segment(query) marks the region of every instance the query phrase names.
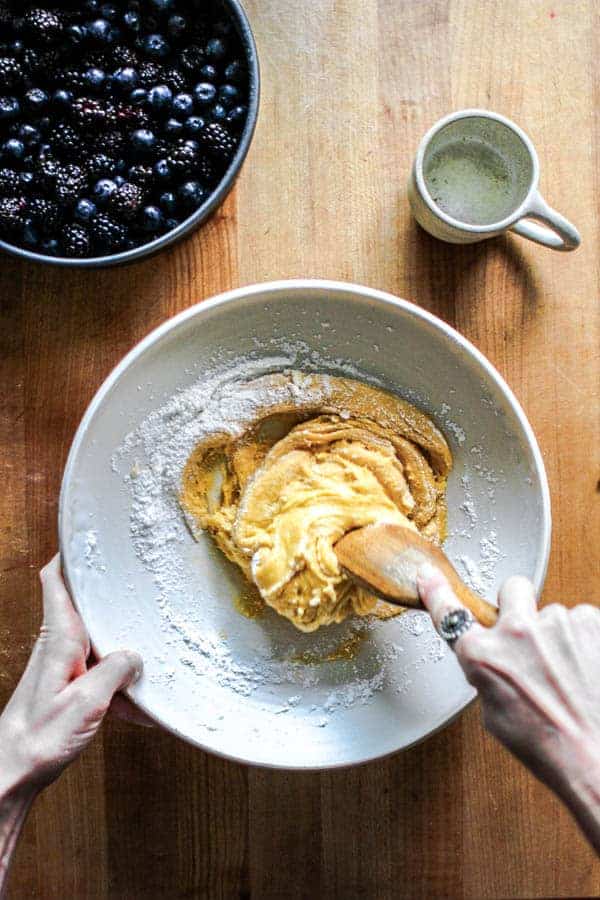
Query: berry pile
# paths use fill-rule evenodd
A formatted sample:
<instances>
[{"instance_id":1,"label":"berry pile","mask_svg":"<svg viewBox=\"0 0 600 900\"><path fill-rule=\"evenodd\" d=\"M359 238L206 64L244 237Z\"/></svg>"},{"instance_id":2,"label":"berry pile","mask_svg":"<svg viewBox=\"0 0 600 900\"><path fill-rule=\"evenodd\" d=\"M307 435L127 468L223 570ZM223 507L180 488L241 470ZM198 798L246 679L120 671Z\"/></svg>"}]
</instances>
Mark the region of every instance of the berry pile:
<instances>
[{"instance_id":1,"label":"berry pile","mask_svg":"<svg viewBox=\"0 0 600 900\"><path fill-rule=\"evenodd\" d=\"M197 208L217 186L233 156L247 118L248 74L240 41L219 0L74 0L50 7L31 6L21 0L0 0L0 239L48 255L74 257L100 256L131 249L175 228Z\"/></svg>"}]
</instances>

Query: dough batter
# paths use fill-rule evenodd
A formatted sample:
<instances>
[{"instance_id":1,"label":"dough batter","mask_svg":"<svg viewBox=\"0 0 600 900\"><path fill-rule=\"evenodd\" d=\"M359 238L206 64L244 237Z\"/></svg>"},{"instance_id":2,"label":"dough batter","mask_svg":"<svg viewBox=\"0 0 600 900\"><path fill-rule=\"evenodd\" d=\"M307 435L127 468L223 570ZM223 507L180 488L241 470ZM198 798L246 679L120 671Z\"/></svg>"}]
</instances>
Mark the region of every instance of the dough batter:
<instances>
[{"instance_id":1,"label":"dough batter","mask_svg":"<svg viewBox=\"0 0 600 900\"><path fill-rule=\"evenodd\" d=\"M195 448L184 470L181 503L194 525L211 533L224 553L243 570L248 580L256 585L264 601L304 632L354 615L387 617L397 614L400 608L384 603L356 585L341 572L333 547L339 538L352 529L379 522L392 522L416 529L438 543L446 537L445 487L452 460L446 440L430 419L413 406L388 392L346 378L293 373L264 376L241 386L240 398L273 396L257 405L250 420L233 433L212 434Z\"/></svg>"}]
</instances>

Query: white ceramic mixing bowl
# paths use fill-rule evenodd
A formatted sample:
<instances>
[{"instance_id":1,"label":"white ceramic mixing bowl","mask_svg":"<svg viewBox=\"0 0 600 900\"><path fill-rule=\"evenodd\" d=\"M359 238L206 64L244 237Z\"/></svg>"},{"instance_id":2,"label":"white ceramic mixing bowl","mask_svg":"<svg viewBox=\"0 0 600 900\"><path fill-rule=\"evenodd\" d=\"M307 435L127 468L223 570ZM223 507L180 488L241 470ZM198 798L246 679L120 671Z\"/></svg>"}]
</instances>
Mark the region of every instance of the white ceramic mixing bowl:
<instances>
[{"instance_id":1,"label":"white ceramic mixing bowl","mask_svg":"<svg viewBox=\"0 0 600 900\"><path fill-rule=\"evenodd\" d=\"M99 389L76 434L65 471L60 504L60 541L66 577L98 655L126 646L143 654L144 675L128 694L161 725L204 749L245 762L292 768L325 768L364 762L411 745L445 725L475 697L452 654L436 636L425 613L409 612L392 621L374 623L361 638L354 638L356 620L303 635L272 611L257 619L244 618L233 603L244 589L237 571L207 541L194 542L182 522L175 496L179 473L160 448L160 428L177 435L183 417L195 415L192 403L168 400L195 382L194 403L202 403L214 374L227 369L231 377L286 367L343 374L379 383L413 401L430 414L449 439L455 463L448 490L450 535L445 548L465 578L492 600L502 579L515 571L527 575L541 588L548 558L551 526L548 486L541 456L531 429L513 394L489 362L457 332L421 309L384 293L353 285L321 281L287 281L242 288L195 306L163 324L133 349Z\"/></svg>"}]
</instances>

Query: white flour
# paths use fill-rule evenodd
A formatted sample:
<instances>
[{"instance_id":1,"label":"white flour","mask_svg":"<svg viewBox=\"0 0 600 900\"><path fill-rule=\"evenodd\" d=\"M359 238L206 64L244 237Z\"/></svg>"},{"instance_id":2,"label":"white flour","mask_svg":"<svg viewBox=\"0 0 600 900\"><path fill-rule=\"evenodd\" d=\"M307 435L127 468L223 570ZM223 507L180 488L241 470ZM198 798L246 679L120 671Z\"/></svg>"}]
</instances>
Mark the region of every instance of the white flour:
<instances>
[{"instance_id":1,"label":"white flour","mask_svg":"<svg viewBox=\"0 0 600 900\"><path fill-rule=\"evenodd\" d=\"M315 727L324 727L336 711L368 703L376 693L387 687L398 693L405 692L420 668L441 659L447 651L443 642L434 634L426 614L409 612L392 622L349 623L308 636L298 634L296 647L286 631L287 646L267 642L245 655L198 613L200 572L191 571L187 554L191 539L178 502L181 473L190 452L200 439L217 431L235 434L252 421L258 408L287 399L309 400L311 388L300 379L289 387L250 392L239 384L264 373L295 368L301 358L304 368L316 371L332 370L331 360L323 360L304 344L285 346L281 355L243 363L232 370L214 370L168 400L127 437L111 458L113 471L122 477L131 495L130 535L138 558L154 579L163 628L165 649L158 675L149 677L167 686L176 674L166 661L174 654L200 677L211 679L221 687L246 697L278 685L289 689L289 698L270 707L270 712L285 715L303 704ZM480 539L480 560L474 561L464 555L461 561L470 586L481 590L494 580L494 565L500 557L494 532ZM309 646L311 653L322 660L334 651L337 644L359 627L369 632L355 659L308 665L298 661L296 654ZM478 528L478 516L469 478L463 477L464 499L460 507L464 520L464 535L471 537ZM464 431L451 421L451 408L445 403L437 416L440 426L461 445L466 439ZM239 629L280 628L276 614L269 612L261 624L239 619ZM355 366L338 359L332 364L336 373L367 380ZM407 665L402 662L404 639L418 643L418 653ZM87 558L90 565L99 558L95 536L90 531ZM312 388L316 403L326 398L322 388ZM405 397L419 403L419 398L407 391ZM491 490L496 476L489 472ZM211 731L219 727L218 721L210 723Z\"/></svg>"}]
</instances>

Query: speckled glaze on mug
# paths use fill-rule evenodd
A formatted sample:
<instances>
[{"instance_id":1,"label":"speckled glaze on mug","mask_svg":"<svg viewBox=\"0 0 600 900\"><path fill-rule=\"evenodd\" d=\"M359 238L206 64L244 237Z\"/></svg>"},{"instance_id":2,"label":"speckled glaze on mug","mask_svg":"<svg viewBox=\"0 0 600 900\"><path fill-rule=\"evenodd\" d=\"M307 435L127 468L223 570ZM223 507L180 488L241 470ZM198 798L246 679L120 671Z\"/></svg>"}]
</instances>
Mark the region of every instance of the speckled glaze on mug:
<instances>
[{"instance_id":1,"label":"speckled glaze on mug","mask_svg":"<svg viewBox=\"0 0 600 900\"><path fill-rule=\"evenodd\" d=\"M577 248L581 240L577 229L566 219L547 204L539 192L539 161L531 140L515 123L503 116L483 109L467 109L448 115L437 122L422 139L414 162L408 187L410 205L417 222L434 237L447 242L459 244L472 243L512 231L535 242L559 251L569 251ZM486 204L490 214L486 217ZM482 192L489 191L487 198Z\"/></svg>"}]
</instances>

